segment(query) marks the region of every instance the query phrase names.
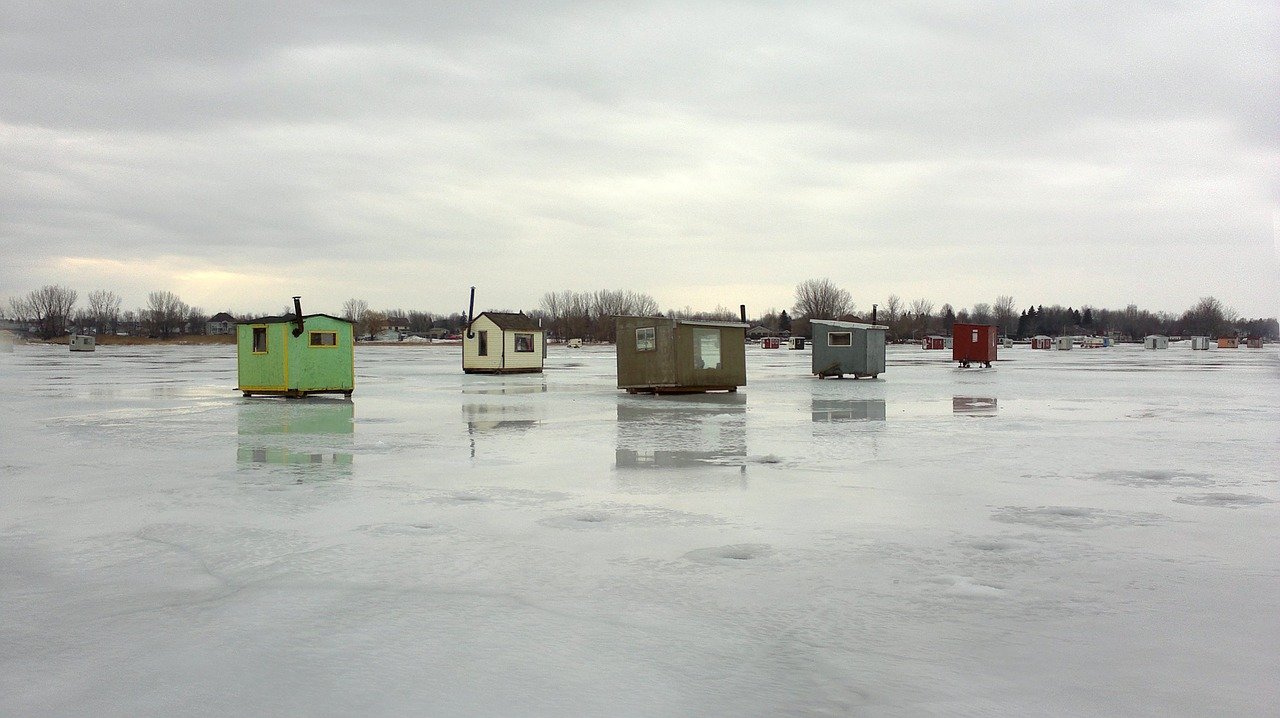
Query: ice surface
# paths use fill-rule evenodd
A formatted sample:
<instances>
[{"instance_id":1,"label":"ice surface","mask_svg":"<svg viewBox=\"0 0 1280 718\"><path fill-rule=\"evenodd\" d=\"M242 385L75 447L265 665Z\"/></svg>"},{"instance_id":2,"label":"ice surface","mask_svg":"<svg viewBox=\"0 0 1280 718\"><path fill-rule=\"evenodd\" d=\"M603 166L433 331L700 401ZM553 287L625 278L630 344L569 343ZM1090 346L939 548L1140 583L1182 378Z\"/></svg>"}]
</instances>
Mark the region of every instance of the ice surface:
<instances>
[{"instance_id":1,"label":"ice surface","mask_svg":"<svg viewBox=\"0 0 1280 718\"><path fill-rule=\"evenodd\" d=\"M0 361L0 713L8 715L1099 715L1275 715L1280 644L1280 354L1274 349L1195 352L1177 344L1162 353L1131 347L1065 352L1004 349L994 369L956 370L942 353L895 346L880 380L817 380L808 375L809 352L748 348L749 383L739 394L663 398L617 392L612 350L551 348L545 375L464 376L456 347L361 347L354 399L243 399L236 390L233 347L100 348L83 357L55 347L19 346Z\"/></svg>"}]
</instances>

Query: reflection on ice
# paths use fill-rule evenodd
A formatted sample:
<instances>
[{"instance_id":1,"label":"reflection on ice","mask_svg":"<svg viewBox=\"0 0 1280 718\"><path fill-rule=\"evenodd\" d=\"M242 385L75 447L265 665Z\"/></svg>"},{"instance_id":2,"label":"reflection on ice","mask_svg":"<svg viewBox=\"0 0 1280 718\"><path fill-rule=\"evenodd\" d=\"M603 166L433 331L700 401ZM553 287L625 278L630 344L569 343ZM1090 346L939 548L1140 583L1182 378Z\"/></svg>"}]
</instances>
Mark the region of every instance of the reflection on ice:
<instances>
[{"instance_id":1,"label":"reflection on ice","mask_svg":"<svg viewBox=\"0 0 1280 718\"><path fill-rule=\"evenodd\" d=\"M354 404L349 400L313 399L309 400L258 400L244 401L238 406L237 423L238 443L237 462L243 466L266 465L285 465L293 467L313 467L322 474L349 475L354 459L350 450L354 431Z\"/></svg>"},{"instance_id":2,"label":"reflection on ice","mask_svg":"<svg viewBox=\"0 0 1280 718\"><path fill-rule=\"evenodd\" d=\"M739 394L706 394L686 396L637 396L619 397L617 407L617 433L616 466L621 469L660 468L704 468L716 466L731 466L746 469L746 396Z\"/></svg>"},{"instance_id":3,"label":"reflection on ice","mask_svg":"<svg viewBox=\"0 0 1280 718\"><path fill-rule=\"evenodd\" d=\"M541 419L534 407L521 405L487 404L465 404L462 408L468 427L468 431L480 431L509 429L526 430L537 425Z\"/></svg>"},{"instance_id":4,"label":"reflection on ice","mask_svg":"<svg viewBox=\"0 0 1280 718\"><path fill-rule=\"evenodd\" d=\"M811 403L811 421L816 422L864 421L886 421L886 405L884 400L831 400L814 398Z\"/></svg>"},{"instance_id":5,"label":"reflection on ice","mask_svg":"<svg viewBox=\"0 0 1280 718\"><path fill-rule=\"evenodd\" d=\"M989 416L997 415L997 399L993 397L971 397L953 396L952 410L954 414Z\"/></svg>"},{"instance_id":6,"label":"reflection on ice","mask_svg":"<svg viewBox=\"0 0 1280 718\"><path fill-rule=\"evenodd\" d=\"M482 387L469 387L462 390L462 394L522 394L543 393L547 392L547 387L546 383L533 385L525 384L509 384L505 383L496 386Z\"/></svg>"}]
</instances>

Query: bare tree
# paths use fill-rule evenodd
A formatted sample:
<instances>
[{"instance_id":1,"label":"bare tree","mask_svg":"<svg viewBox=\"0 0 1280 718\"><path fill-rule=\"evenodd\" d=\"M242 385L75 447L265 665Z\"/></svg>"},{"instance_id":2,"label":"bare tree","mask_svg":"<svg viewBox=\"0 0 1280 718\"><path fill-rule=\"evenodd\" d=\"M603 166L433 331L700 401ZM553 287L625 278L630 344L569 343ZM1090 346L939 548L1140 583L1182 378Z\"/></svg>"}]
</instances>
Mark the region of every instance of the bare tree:
<instances>
[{"instance_id":1,"label":"bare tree","mask_svg":"<svg viewBox=\"0 0 1280 718\"><path fill-rule=\"evenodd\" d=\"M122 299L113 292L105 290L91 291L87 296L89 305L88 312L97 331L103 333L116 331L118 324Z\"/></svg>"},{"instance_id":2,"label":"bare tree","mask_svg":"<svg viewBox=\"0 0 1280 718\"><path fill-rule=\"evenodd\" d=\"M1008 295L999 295L996 300L993 309L994 319L999 328L1000 332L1006 336L1011 336L1015 333L1017 326L1018 311L1012 296Z\"/></svg>"},{"instance_id":3,"label":"bare tree","mask_svg":"<svg viewBox=\"0 0 1280 718\"><path fill-rule=\"evenodd\" d=\"M176 333L181 333L189 312L189 307L174 293L167 291L158 291L148 294L148 304L145 310L145 320L152 335L167 339Z\"/></svg>"},{"instance_id":4,"label":"bare tree","mask_svg":"<svg viewBox=\"0 0 1280 718\"><path fill-rule=\"evenodd\" d=\"M66 334L78 295L74 290L56 285L47 285L38 290L34 290L22 298L11 299L11 308L15 316L31 321L37 326L37 335L43 339L49 339Z\"/></svg>"},{"instance_id":5,"label":"bare tree","mask_svg":"<svg viewBox=\"0 0 1280 718\"><path fill-rule=\"evenodd\" d=\"M932 314L934 306L931 300L921 298L912 301L910 307L910 317L907 323L911 329L913 336L921 336L927 332L932 318Z\"/></svg>"},{"instance_id":6,"label":"bare tree","mask_svg":"<svg viewBox=\"0 0 1280 718\"><path fill-rule=\"evenodd\" d=\"M991 305L987 303L976 303L969 312L969 321L976 324L989 324L993 323L993 310Z\"/></svg>"},{"instance_id":7,"label":"bare tree","mask_svg":"<svg viewBox=\"0 0 1280 718\"><path fill-rule=\"evenodd\" d=\"M855 307L850 295L847 291L838 287L827 278L806 280L797 285L795 292L795 300L794 311L802 317L809 319L835 319L853 312Z\"/></svg>"},{"instance_id":8,"label":"bare tree","mask_svg":"<svg viewBox=\"0 0 1280 718\"><path fill-rule=\"evenodd\" d=\"M196 334L205 334L209 317L203 309L198 307L190 307L185 318L186 325L191 333Z\"/></svg>"},{"instance_id":9,"label":"bare tree","mask_svg":"<svg viewBox=\"0 0 1280 718\"><path fill-rule=\"evenodd\" d=\"M1237 313L1212 296L1202 298L1183 314L1180 321L1183 333L1210 336L1215 336L1229 332L1231 323L1237 320Z\"/></svg>"},{"instance_id":10,"label":"bare tree","mask_svg":"<svg viewBox=\"0 0 1280 718\"><path fill-rule=\"evenodd\" d=\"M367 300L352 298L345 301L343 305L343 318L353 323L353 333L356 337L367 336L372 337L373 333L370 329L370 311Z\"/></svg>"}]
</instances>

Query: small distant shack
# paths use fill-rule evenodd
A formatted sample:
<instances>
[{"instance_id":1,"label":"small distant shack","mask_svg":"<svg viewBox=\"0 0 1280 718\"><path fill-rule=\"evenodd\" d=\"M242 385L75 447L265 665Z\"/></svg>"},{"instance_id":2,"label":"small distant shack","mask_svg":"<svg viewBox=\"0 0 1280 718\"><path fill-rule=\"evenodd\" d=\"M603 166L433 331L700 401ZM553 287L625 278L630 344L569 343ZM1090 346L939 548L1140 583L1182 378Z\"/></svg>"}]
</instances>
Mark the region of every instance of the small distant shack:
<instances>
[{"instance_id":1,"label":"small distant shack","mask_svg":"<svg viewBox=\"0 0 1280 718\"><path fill-rule=\"evenodd\" d=\"M1060 336L1053 339L1053 347L1057 350L1072 350L1074 343L1074 337L1070 336Z\"/></svg>"},{"instance_id":2,"label":"small distant shack","mask_svg":"<svg viewBox=\"0 0 1280 718\"><path fill-rule=\"evenodd\" d=\"M1052 348L1053 344L1053 339L1046 335L1036 335L1031 340L1031 349L1048 350Z\"/></svg>"},{"instance_id":3,"label":"small distant shack","mask_svg":"<svg viewBox=\"0 0 1280 718\"><path fill-rule=\"evenodd\" d=\"M833 376L840 378L847 374L855 378L866 377L875 378L885 371L886 337L887 326L817 319L811 320L812 342L812 372L820 378Z\"/></svg>"},{"instance_id":4,"label":"small distant shack","mask_svg":"<svg viewBox=\"0 0 1280 718\"><path fill-rule=\"evenodd\" d=\"M765 337L762 341L762 347L765 349L779 349L781 346L781 340L776 337Z\"/></svg>"},{"instance_id":5,"label":"small distant shack","mask_svg":"<svg viewBox=\"0 0 1280 718\"><path fill-rule=\"evenodd\" d=\"M69 351L74 352L93 352L96 348L96 341L94 336L88 335L75 334L70 336L69 341Z\"/></svg>"},{"instance_id":6,"label":"small distant shack","mask_svg":"<svg viewBox=\"0 0 1280 718\"><path fill-rule=\"evenodd\" d=\"M354 346L352 321L325 314L302 315L299 297L294 297L295 314L243 320L236 324L238 385L244 396L265 395L304 397L311 394L340 393L349 397L354 390Z\"/></svg>"},{"instance_id":7,"label":"small distant shack","mask_svg":"<svg viewBox=\"0 0 1280 718\"><path fill-rule=\"evenodd\" d=\"M921 344L923 350L941 350L946 348L946 338L939 335L930 335L923 338Z\"/></svg>"},{"instance_id":8,"label":"small distant shack","mask_svg":"<svg viewBox=\"0 0 1280 718\"><path fill-rule=\"evenodd\" d=\"M1149 350L1168 349L1169 343L1169 338L1164 335L1149 335L1144 338L1144 348Z\"/></svg>"},{"instance_id":9,"label":"small distant shack","mask_svg":"<svg viewBox=\"0 0 1280 718\"><path fill-rule=\"evenodd\" d=\"M1193 336L1190 341L1191 341L1191 350L1210 350L1210 339L1206 336Z\"/></svg>"},{"instance_id":10,"label":"small distant shack","mask_svg":"<svg viewBox=\"0 0 1280 718\"><path fill-rule=\"evenodd\" d=\"M736 322L683 320L660 317L615 316L617 343L617 387L631 393L645 392L662 393L694 393L712 391L736 392L738 387L746 384L745 335L748 324Z\"/></svg>"},{"instance_id":11,"label":"small distant shack","mask_svg":"<svg viewBox=\"0 0 1280 718\"><path fill-rule=\"evenodd\" d=\"M959 323L955 323L952 330L953 348L953 361L958 361L961 367L968 367L973 363L979 363L989 368L992 362L997 360L998 327L994 325Z\"/></svg>"},{"instance_id":12,"label":"small distant shack","mask_svg":"<svg viewBox=\"0 0 1280 718\"><path fill-rule=\"evenodd\" d=\"M1239 348L1239 341L1237 337L1219 337L1217 340L1217 348L1228 348L1232 349Z\"/></svg>"},{"instance_id":13,"label":"small distant shack","mask_svg":"<svg viewBox=\"0 0 1280 718\"><path fill-rule=\"evenodd\" d=\"M511 373L542 373L546 351L544 330L536 321L522 313L483 312L468 324L463 336L463 368L466 373L506 374Z\"/></svg>"},{"instance_id":14,"label":"small distant shack","mask_svg":"<svg viewBox=\"0 0 1280 718\"><path fill-rule=\"evenodd\" d=\"M790 350L803 350L805 347L805 337L790 337L788 340L788 346Z\"/></svg>"},{"instance_id":15,"label":"small distant shack","mask_svg":"<svg viewBox=\"0 0 1280 718\"><path fill-rule=\"evenodd\" d=\"M1262 349L1264 342L1262 336L1250 336L1247 340L1247 348Z\"/></svg>"}]
</instances>

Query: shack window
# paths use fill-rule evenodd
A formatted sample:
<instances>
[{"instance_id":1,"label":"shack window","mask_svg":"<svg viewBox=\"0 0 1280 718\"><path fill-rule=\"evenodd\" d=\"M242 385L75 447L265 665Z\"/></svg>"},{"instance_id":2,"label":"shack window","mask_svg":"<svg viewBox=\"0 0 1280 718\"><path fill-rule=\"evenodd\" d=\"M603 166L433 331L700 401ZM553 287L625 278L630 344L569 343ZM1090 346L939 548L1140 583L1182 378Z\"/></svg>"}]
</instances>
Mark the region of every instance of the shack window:
<instances>
[{"instance_id":1,"label":"shack window","mask_svg":"<svg viewBox=\"0 0 1280 718\"><path fill-rule=\"evenodd\" d=\"M478 356L488 356L488 339L486 330L477 331L478 339Z\"/></svg>"},{"instance_id":2,"label":"shack window","mask_svg":"<svg viewBox=\"0 0 1280 718\"><path fill-rule=\"evenodd\" d=\"M645 327L636 329L636 351L651 351L655 349L656 339L655 327Z\"/></svg>"},{"instance_id":3,"label":"shack window","mask_svg":"<svg viewBox=\"0 0 1280 718\"><path fill-rule=\"evenodd\" d=\"M716 328L709 328L699 327L693 329L692 336L694 341L695 365L696 369L715 370L721 369L721 353L720 330Z\"/></svg>"},{"instance_id":4,"label":"shack window","mask_svg":"<svg viewBox=\"0 0 1280 718\"><path fill-rule=\"evenodd\" d=\"M253 338L252 353L267 353L267 327L253 327Z\"/></svg>"},{"instance_id":5,"label":"shack window","mask_svg":"<svg viewBox=\"0 0 1280 718\"><path fill-rule=\"evenodd\" d=\"M336 332L317 331L310 332L310 345L317 347L332 347L337 346L337 336Z\"/></svg>"},{"instance_id":6,"label":"shack window","mask_svg":"<svg viewBox=\"0 0 1280 718\"><path fill-rule=\"evenodd\" d=\"M851 332L832 332L828 334L828 346L851 346Z\"/></svg>"},{"instance_id":7,"label":"shack window","mask_svg":"<svg viewBox=\"0 0 1280 718\"><path fill-rule=\"evenodd\" d=\"M514 348L516 352L534 352L533 333L516 333L514 336Z\"/></svg>"}]
</instances>

